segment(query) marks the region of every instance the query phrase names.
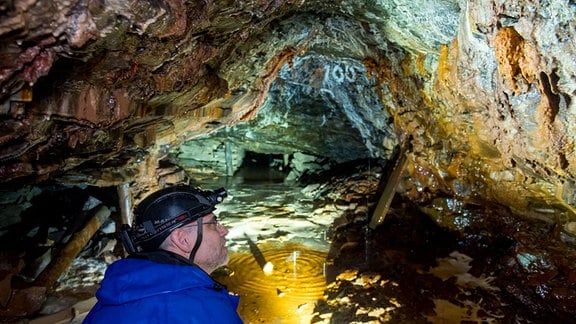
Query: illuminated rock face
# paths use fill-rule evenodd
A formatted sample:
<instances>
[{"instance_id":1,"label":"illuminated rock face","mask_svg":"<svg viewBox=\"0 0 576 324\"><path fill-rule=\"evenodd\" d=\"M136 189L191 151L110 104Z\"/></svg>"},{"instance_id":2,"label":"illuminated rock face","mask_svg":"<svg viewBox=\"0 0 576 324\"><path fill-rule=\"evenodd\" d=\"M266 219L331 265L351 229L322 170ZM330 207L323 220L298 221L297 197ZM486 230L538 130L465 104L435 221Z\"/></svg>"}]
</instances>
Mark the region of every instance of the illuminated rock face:
<instances>
[{"instance_id":1,"label":"illuminated rock face","mask_svg":"<svg viewBox=\"0 0 576 324\"><path fill-rule=\"evenodd\" d=\"M3 183L18 185L46 180L107 186L134 180L155 186L160 160L178 151L178 145L236 124L232 137L237 143L260 147L262 152L282 154L301 152L340 161L370 157L386 162L399 142L409 144L409 168L399 190L417 203L448 194L464 201L496 201L520 213L540 217L542 211L563 214L564 222L573 221L576 164L574 119L576 84L575 5L562 0L536 6L520 0L508 3L443 1L414 5L412 1L361 2L355 1L273 1L249 3L165 1L91 1L85 2L19 1L1 5L0 111L2 118L0 177Z\"/></svg>"}]
</instances>

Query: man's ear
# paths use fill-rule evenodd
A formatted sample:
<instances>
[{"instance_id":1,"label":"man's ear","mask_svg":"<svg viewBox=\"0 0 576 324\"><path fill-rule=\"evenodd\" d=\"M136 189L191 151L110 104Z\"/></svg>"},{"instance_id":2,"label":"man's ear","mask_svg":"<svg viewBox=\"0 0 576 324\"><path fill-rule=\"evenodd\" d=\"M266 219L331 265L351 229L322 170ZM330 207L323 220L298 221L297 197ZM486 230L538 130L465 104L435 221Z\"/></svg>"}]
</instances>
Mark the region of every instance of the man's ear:
<instances>
[{"instance_id":1,"label":"man's ear","mask_svg":"<svg viewBox=\"0 0 576 324\"><path fill-rule=\"evenodd\" d=\"M186 232L190 230L182 229L179 228L174 230L173 231L169 236L170 239L173 245L179 249L183 251L190 252L194 243L194 237L188 233Z\"/></svg>"}]
</instances>

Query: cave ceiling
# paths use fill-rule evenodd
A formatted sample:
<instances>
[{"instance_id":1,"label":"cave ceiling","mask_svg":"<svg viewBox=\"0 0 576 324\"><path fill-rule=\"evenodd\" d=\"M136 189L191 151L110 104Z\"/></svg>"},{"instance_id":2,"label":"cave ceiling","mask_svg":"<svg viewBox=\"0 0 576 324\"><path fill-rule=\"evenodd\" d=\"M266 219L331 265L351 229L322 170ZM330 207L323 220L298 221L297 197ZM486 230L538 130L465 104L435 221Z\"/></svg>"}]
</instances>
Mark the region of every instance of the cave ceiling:
<instances>
[{"instance_id":1,"label":"cave ceiling","mask_svg":"<svg viewBox=\"0 0 576 324\"><path fill-rule=\"evenodd\" d=\"M5 6L2 13L6 18L0 27L2 38L1 100L4 128L1 175L3 182L34 182L51 179L72 183L111 185L149 176L157 161L184 142L204 134L253 120L260 110L264 114L250 125L234 128L232 137L245 148L268 153L290 153L301 151L342 161L368 157L388 159L396 141L391 115L379 94L377 64L384 59L390 66L402 60L405 50L389 41L388 29L402 42L419 43L419 50L431 50L454 34L457 12L455 2L424 10L448 11L453 19L441 23L436 39L416 30L406 35L393 30L409 21L396 21L408 7L407 3L371 5L353 2L309 3L275 2L256 4L245 3L160 1L55 3L48 1L29 1ZM386 10L397 16L395 22L385 18ZM422 18L430 13L411 14L407 19Z\"/></svg>"},{"instance_id":2,"label":"cave ceiling","mask_svg":"<svg viewBox=\"0 0 576 324\"><path fill-rule=\"evenodd\" d=\"M573 117L576 78L574 34L575 6L569 0L550 3L515 2L424 1L416 4L412 1L241 1L121 0L53 1L9 1L0 5L0 108L2 131L0 138L0 181L5 185L20 185L52 180L64 183L109 186L128 182L157 183L160 161L186 160L201 140L228 141L241 149L270 154L291 154L298 152L325 157L338 162L369 158L387 162L397 147L410 143L408 177L400 188L413 200L421 201L442 193L473 200L481 197L524 209L537 199L543 204L573 210L575 164Z\"/></svg>"}]
</instances>

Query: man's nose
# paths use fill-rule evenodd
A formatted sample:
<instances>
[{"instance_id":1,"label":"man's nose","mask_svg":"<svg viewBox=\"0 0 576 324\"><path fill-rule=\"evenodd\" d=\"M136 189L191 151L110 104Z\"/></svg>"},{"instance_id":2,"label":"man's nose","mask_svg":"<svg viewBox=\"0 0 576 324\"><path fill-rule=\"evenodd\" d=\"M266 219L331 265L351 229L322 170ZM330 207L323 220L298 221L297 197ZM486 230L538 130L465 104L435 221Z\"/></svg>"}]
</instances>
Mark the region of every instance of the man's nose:
<instances>
[{"instance_id":1,"label":"man's nose","mask_svg":"<svg viewBox=\"0 0 576 324\"><path fill-rule=\"evenodd\" d=\"M229 232L229 230L224 225L220 224L219 223L218 229L220 232L222 236L226 236Z\"/></svg>"}]
</instances>

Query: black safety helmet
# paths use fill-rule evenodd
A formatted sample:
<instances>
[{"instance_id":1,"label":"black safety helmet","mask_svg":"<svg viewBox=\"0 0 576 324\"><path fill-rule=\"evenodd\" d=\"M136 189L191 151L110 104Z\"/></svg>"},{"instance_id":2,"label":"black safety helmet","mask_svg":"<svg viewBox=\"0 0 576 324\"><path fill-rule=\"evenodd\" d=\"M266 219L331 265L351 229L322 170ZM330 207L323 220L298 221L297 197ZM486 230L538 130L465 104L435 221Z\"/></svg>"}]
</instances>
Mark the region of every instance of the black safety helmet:
<instances>
[{"instance_id":1,"label":"black safety helmet","mask_svg":"<svg viewBox=\"0 0 576 324\"><path fill-rule=\"evenodd\" d=\"M162 189L151 194L141 201L135 209L133 226L123 225L121 233L123 243L128 253L156 251L160 245L174 229L199 219L215 210L215 205L221 202L227 195L226 189L222 188L212 191L184 185L179 185Z\"/></svg>"}]
</instances>

